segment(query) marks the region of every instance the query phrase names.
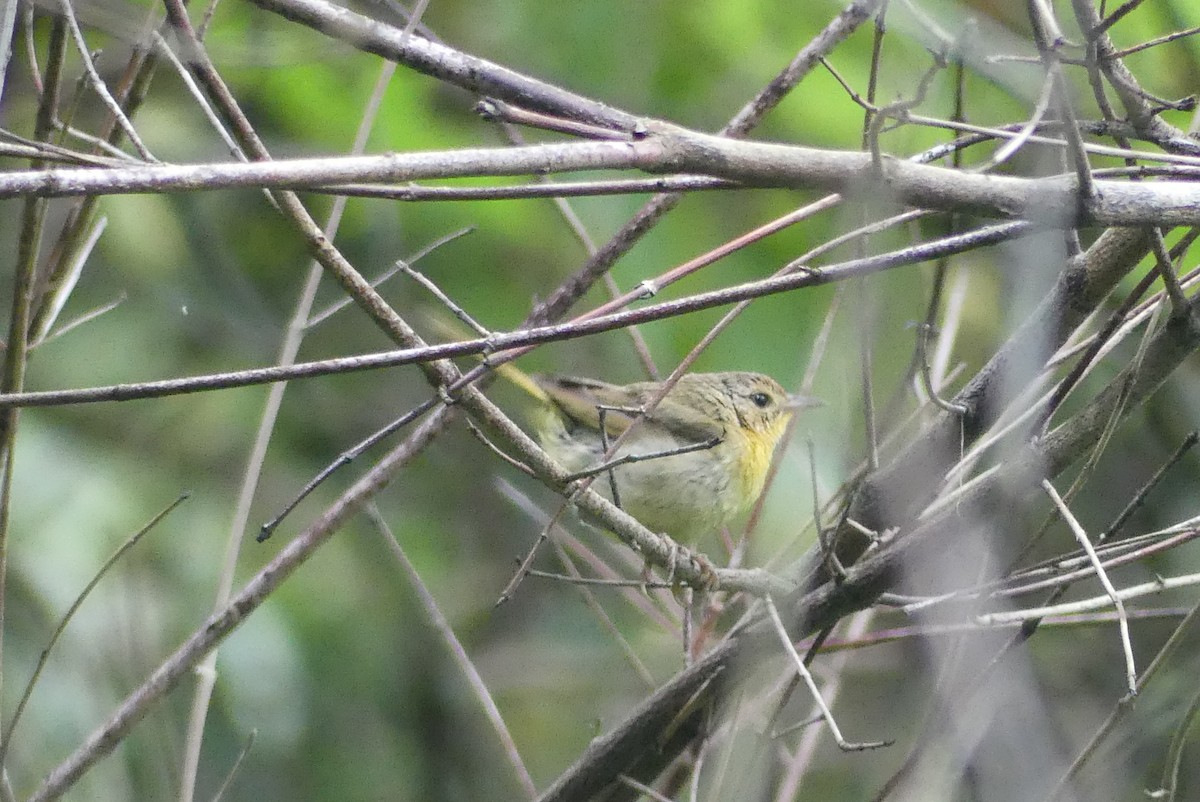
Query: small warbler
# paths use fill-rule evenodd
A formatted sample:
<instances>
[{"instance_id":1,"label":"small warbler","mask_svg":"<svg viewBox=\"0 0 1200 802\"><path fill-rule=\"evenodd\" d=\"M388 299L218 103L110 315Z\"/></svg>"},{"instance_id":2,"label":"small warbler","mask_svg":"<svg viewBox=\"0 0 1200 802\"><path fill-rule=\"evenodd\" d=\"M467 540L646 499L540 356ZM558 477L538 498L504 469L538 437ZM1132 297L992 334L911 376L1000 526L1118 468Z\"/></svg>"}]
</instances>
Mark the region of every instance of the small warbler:
<instances>
[{"instance_id":1,"label":"small warbler","mask_svg":"<svg viewBox=\"0 0 1200 802\"><path fill-rule=\"evenodd\" d=\"M623 441L613 458L635 455L651 458L612 468L619 505L649 528L687 544L715 531L749 508L762 492L772 455L792 414L801 407L817 405L812 399L789 395L773 378L753 372L687 373ZM532 421L544 449L572 473L598 468L606 450L633 422L663 386L658 382L640 382L622 386L589 379L557 376L534 376L518 383L539 399ZM611 481L606 471L591 486L612 499ZM689 447L695 450L655 457Z\"/></svg>"}]
</instances>

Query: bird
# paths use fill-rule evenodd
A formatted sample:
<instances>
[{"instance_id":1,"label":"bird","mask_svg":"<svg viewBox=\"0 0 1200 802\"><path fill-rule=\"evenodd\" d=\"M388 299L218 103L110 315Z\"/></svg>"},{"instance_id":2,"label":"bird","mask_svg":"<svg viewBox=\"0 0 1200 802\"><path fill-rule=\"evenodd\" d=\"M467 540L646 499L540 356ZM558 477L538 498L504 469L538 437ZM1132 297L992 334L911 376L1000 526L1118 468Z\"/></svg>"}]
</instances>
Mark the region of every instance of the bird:
<instances>
[{"instance_id":1,"label":"bird","mask_svg":"<svg viewBox=\"0 0 1200 802\"><path fill-rule=\"evenodd\" d=\"M648 405L661 391L664 383L651 381L620 385L587 378L556 375L509 376L536 398L530 421L544 450L572 474L600 473L592 486L649 528L688 546L729 524L749 508L762 493L772 457L795 411L820 404L813 399L789 394L776 380L760 372L685 373L652 410ZM610 459L621 464L603 471L605 451L632 427Z\"/></svg>"}]
</instances>

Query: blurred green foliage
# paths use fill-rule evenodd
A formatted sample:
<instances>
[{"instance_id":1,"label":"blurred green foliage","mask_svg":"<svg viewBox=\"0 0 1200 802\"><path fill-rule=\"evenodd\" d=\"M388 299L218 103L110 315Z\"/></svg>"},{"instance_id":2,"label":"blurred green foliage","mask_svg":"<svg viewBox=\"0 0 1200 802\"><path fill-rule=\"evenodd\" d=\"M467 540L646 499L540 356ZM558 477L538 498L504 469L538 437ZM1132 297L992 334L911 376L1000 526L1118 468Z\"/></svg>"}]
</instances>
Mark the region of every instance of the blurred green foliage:
<instances>
[{"instance_id":1,"label":"blurred green foliage","mask_svg":"<svg viewBox=\"0 0 1200 802\"><path fill-rule=\"evenodd\" d=\"M32 788L209 612L242 475L267 390L251 388L148 401L24 411L20 420L5 632L3 704L6 717L58 617L113 548L183 490L192 497L107 577L72 622L26 712L7 767L19 794ZM368 522L356 519L222 646L198 785L200 798L213 794L253 730L257 737L226 799L447 799L516 798L523 793L443 640L431 630L404 573ZM542 787L648 690L572 587L531 578L503 608L492 605L541 526L502 494L497 480L511 483L550 513L559 503L551 494L487 453L456 423L378 499L381 510L492 691L536 782ZM302 244L258 191L234 190L202 194L115 196L100 201L107 228L63 316L70 318L123 295L119 307L37 350L30 366L29 388L81 387L269 365L309 265ZM453 46L629 110L716 131L840 8L830 3L562 3L516 0L482 3L432 2L423 21ZM475 230L422 259L419 268L488 327L511 329L587 256L550 201L414 203L351 200L335 243L369 277L452 230ZM228 0L218 8L207 41L222 74L276 157L346 153L381 65L378 59L244 4ZM862 457L860 334L872 343L877 394L887 398L904 374L931 286L929 265L884 274L846 292L815 387L828 406L806 417L776 485L751 562L776 554L812 512L804 440L812 438L822 494L836 489ZM417 369L405 368L297 382L289 388L253 507L252 527L270 516L338 453L429 395ZM626 289L819 196L813 192L747 191L691 196L612 271ZM829 287L758 301L699 359L698 369L760 369L795 387L835 291ZM369 152L497 146L503 137L472 112L473 97L401 68L387 90ZM164 799L175 795L191 685L186 683L72 793L72 799ZM1099 527L1196 421L1198 385L1191 369L1118 436L1119 464L1103 464L1079 502ZM860 148L863 111L819 68L768 119L756 136L823 147ZM135 121L152 151L165 161L215 161L228 157L176 75L163 64ZM860 221L860 207L821 215L743 250L668 290L666 298L759 278ZM865 692L842 725L873 737L897 737L921 714L915 691L899 694L917 654L895 645L878 649L849 683ZM970 371L982 364L1020 314L1004 305L1014 283L1000 254L968 255L957 268L971 279L956 356ZM1074 736L1118 691L1111 673L1081 675L1091 651L1116 664L1116 640L1107 629L1042 637L1050 689L1093 694L1059 724ZM542 347L520 365L628 381L644 375L624 332ZM968 73L968 118L982 125L1025 120L1037 80L1033 66L1008 65L989 78ZM824 799L857 799L877 787L902 756L899 746L880 760L823 753L811 787ZM682 665L677 641L614 594L600 593L609 614L660 682ZM915 23L894 20L877 100L909 97L931 60ZM1130 65L1155 94L1180 97L1195 87L1197 44L1191 39L1131 57ZM311 330L301 359L384 350L389 342L352 309ZM303 505L269 543L243 547L235 587L255 573L370 462L346 468ZM971 16L983 36L1026 37L1017 3L928 3L925 11L954 31ZM642 333L664 373L685 356L721 314L712 311L645 326ZM1111 32L1125 46L1200 22L1195 3L1146 3ZM25 51L17 47L0 109L3 128L28 135L35 104ZM114 80L127 52L111 21L140 17L139 6L111 0L90 28L105 77ZM607 197L572 201L595 243L603 243L644 199ZM1134 522L1139 529L1162 525L1194 512L1189 483L1176 478ZM438 304L402 276L384 285L383 295L424 332ZM873 30L866 25L830 59L852 85L865 92ZM902 158L947 138L943 131L908 126L884 135L883 149ZM932 117L951 114L952 72L941 73L919 111ZM15 254L21 204L0 200L0 238ZM883 250L935 232L912 228L877 237L868 247ZM103 109L86 91L74 125L93 131ZM602 535L568 523L594 549L612 551ZM498 386L495 398L519 416L519 395ZM43 50L48 18L38 11L32 40ZM608 297L598 286L576 308L589 309ZM55 202L47 236L57 231L66 202ZM326 281L317 309L342 296ZM319 219L331 201L307 196ZM71 56L68 87L80 70Z\"/></svg>"}]
</instances>

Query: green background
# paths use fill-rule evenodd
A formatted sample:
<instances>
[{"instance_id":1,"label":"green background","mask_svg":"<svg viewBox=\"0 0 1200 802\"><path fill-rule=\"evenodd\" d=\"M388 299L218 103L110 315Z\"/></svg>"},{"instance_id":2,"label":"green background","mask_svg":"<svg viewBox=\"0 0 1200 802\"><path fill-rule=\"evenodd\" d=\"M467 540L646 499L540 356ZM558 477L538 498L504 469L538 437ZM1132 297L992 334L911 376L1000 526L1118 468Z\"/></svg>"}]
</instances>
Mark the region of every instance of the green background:
<instances>
[{"instance_id":1,"label":"green background","mask_svg":"<svg viewBox=\"0 0 1200 802\"><path fill-rule=\"evenodd\" d=\"M52 627L109 552L183 490L192 496L106 577L68 627L14 740L7 769L20 796L67 754L209 613L239 485L267 390L250 388L144 401L26 410L20 417L6 607L3 704L6 719ZM505 799L523 794L477 704L380 535L361 517L340 532L222 645L197 790L199 799L214 793L253 730L257 734L227 799ZM648 690L575 588L530 578L509 604L492 607L541 525L505 496L506 482L552 513L555 496L483 450L459 422L437 439L378 499L379 507L491 690L535 781L543 788L599 733L619 721ZM63 315L67 320L123 294L118 308L36 350L29 368L29 389L83 387L270 365L308 265L302 243L257 191L230 191L109 197L99 204L108 225ZM434 2L423 21L453 46L629 111L715 132L840 8L831 3ZM448 232L475 229L420 261L418 268L491 329L510 330L587 256L549 200L439 203L351 200L335 244L368 277ZM894 269L846 290L814 388L826 406L806 414L787 453L749 562L799 552L812 507L806 439L811 439L822 497L834 492L864 456L859 343L870 340L877 398L888 398L905 372L930 290L932 267ZM237 0L224 0L207 39L215 62L275 157L346 153L380 61ZM250 517L253 530L340 452L430 395L419 370L404 368L295 382L289 387ZM840 721L851 737L900 739L884 753L842 754L826 742L803 786L816 799L867 799L899 764L925 707L934 673L916 638L854 654ZM1037 692L1057 702L1049 714L1066 753L1081 742L1123 692L1115 626L1043 632L1032 646ZM618 286L627 289L812 199L818 192L740 191L691 196L612 271ZM1145 411L1134 412L1075 505L1086 526L1102 527L1196 422L1200 381L1189 363ZM761 370L796 388L835 290L824 287L757 301L697 362L698 370ZM502 146L500 132L474 114L468 94L401 68L390 86L367 152ZM176 794L191 680L169 695L113 755L85 776L71 799L167 799ZM1012 252L994 248L959 259L952 273L970 282L953 363L978 368L1028 308L1030 286L1046 286L1054 266L1018 264ZM770 116L754 136L820 147L858 149L864 114L827 72L818 68ZM182 163L226 160L227 155L175 73L163 65L135 125L157 158ZM762 277L862 218L859 205L823 214L732 255L663 293L663 299ZM1153 785L1188 682L1185 664L1139 705L1122 797ZM518 363L529 371L562 371L624 382L645 376L623 332L542 347ZM1036 64L1003 64L967 74L968 120L983 125L1024 121L1041 82ZM878 99L908 98L931 61L920 25L896 10L890 18ZM683 665L678 640L613 591L596 594L659 683ZM951 35L973 20L981 36L1030 55L1022 3L925 6ZM234 585L240 587L368 466L381 447L316 491L266 544L245 543ZM1131 57L1130 66L1155 94L1180 98L1195 89L1197 44L1187 40ZM350 308L309 332L300 355L306 360L387 349L389 342ZM716 310L644 326L641 331L664 374L688 352L722 313ZM1194 514L1195 457L1189 457L1129 527L1143 532ZM129 45L111 33L146 11L133 3L95 4L88 33L106 79L114 80ZM1200 21L1196 6L1181 1L1146 3L1111 32L1125 46ZM18 46L0 109L0 125L28 136L35 104L25 53ZM642 196L572 200L592 239L601 244L641 205ZM401 276L384 285L383 295L430 338L435 300ZM833 53L831 63L861 92L866 85L873 36L869 24ZM911 125L884 134L884 151L903 158L948 138L945 132ZM0 270L12 275L21 203L0 200ZM867 247L882 251L942 231L941 221L873 237ZM940 73L919 112L950 115L953 71ZM1123 580L1194 570L1191 549L1123 576ZM1169 631L1169 621L1138 624L1134 642L1146 660ZM620 551L605 536L569 520L578 537L610 557ZM86 91L75 125L92 131L103 110ZM492 397L519 418L524 401L512 388L497 386ZM322 220L330 199L307 194L308 207ZM37 12L33 40L43 47L49 19ZM575 307L583 311L607 299L599 286ZM1061 526L1049 554L1073 548ZM663 593L654 602L675 617L679 604ZM341 297L326 281L317 308ZM68 203L51 204L51 235ZM555 135L527 131L530 141L556 141ZM894 615L872 629L905 625ZM1037 171L1032 156L1012 169Z\"/></svg>"}]
</instances>

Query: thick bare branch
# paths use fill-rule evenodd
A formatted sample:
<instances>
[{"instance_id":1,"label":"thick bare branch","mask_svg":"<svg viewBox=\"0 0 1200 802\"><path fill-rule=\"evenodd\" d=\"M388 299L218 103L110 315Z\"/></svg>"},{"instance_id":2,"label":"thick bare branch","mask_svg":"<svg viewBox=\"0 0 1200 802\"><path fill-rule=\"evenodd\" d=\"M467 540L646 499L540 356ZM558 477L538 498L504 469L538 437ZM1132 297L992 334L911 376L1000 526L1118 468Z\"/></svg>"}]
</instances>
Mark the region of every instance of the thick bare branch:
<instances>
[{"instance_id":1,"label":"thick bare branch","mask_svg":"<svg viewBox=\"0 0 1200 802\"><path fill-rule=\"evenodd\" d=\"M867 192L877 199L881 193L895 203L997 217L1035 220L1045 227L1065 228L1092 225L1200 225L1200 185L1193 181L1145 182L1096 181L1094 196L1080 199L1074 177L1032 178L986 175L886 158L878 169L871 154L742 141L698 133L663 123L651 123L652 132L635 141L574 143L371 156L187 165L146 165L100 169L76 168L0 173L0 197L46 197L210 190L238 187L277 189L331 188L340 183L390 183L435 178L530 175L601 169L636 169L651 173L705 175L751 186L825 190L855 197Z\"/></svg>"}]
</instances>

